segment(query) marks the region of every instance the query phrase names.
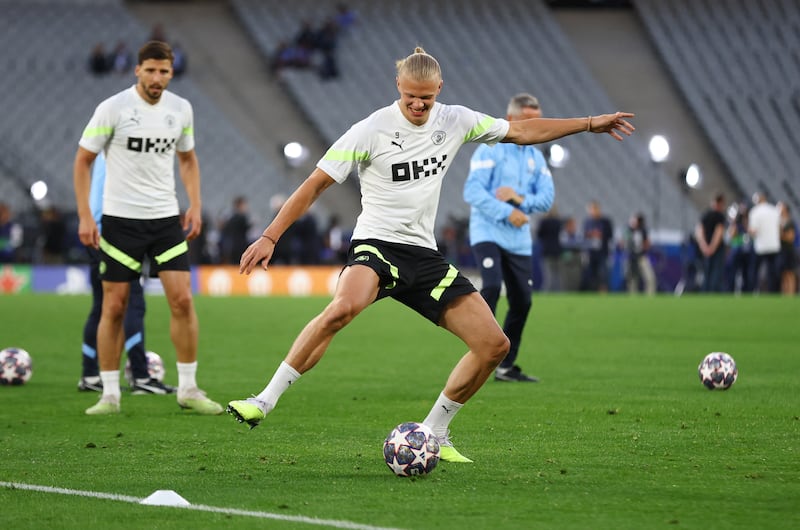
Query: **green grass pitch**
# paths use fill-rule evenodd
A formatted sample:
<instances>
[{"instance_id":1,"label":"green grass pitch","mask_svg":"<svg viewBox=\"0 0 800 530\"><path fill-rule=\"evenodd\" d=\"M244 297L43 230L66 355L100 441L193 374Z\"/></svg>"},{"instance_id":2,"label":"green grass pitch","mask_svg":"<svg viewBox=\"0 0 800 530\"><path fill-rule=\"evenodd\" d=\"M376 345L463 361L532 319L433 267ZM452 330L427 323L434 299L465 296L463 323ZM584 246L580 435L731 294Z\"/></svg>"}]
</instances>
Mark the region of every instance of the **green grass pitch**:
<instances>
[{"instance_id":1,"label":"green grass pitch","mask_svg":"<svg viewBox=\"0 0 800 530\"><path fill-rule=\"evenodd\" d=\"M196 511L0 487L0 525L4 528L267 528L294 529L333 526L318 520L339 521L346 528L517 529L800 528L800 299L765 296L719 297L535 296L519 363L542 380L540 384L487 383L451 424L458 449L476 461L473 465L441 463L429 477L397 479L382 461L382 440L396 423L423 419L465 347L456 339L391 299L374 304L336 337L321 363L289 390L263 424L250 432L227 415L202 418L180 410L172 396L123 396L121 416L88 418L83 412L98 395L77 392L82 324L91 302L87 296L24 295L0 297L0 345L25 347L34 358L34 378L23 387L0 387L0 481L144 498L159 489L174 490L193 504L274 514L285 519L263 520L239 514ZM198 381L214 400L225 402L260 392L300 328L326 304L326 298L195 298L201 327ZM727 392L706 390L697 379L697 364L710 351L728 351L738 363L740 380ZM168 383L177 383L164 298L148 297L147 346L165 358Z\"/></svg>"}]
</instances>

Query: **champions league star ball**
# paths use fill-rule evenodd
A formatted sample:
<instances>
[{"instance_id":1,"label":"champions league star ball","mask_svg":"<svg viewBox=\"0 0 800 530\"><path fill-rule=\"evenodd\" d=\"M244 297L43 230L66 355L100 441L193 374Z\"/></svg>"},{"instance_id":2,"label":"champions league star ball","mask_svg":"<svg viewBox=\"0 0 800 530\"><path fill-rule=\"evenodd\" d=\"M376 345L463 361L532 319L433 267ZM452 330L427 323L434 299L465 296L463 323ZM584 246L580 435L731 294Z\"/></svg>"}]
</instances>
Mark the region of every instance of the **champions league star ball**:
<instances>
[{"instance_id":1,"label":"champions league star ball","mask_svg":"<svg viewBox=\"0 0 800 530\"><path fill-rule=\"evenodd\" d=\"M0 351L0 385L23 385L32 377L32 359L29 353L22 348L9 347Z\"/></svg>"},{"instance_id":2,"label":"champions league star ball","mask_svg":"<svg viewBox=\"0 0 800 530\"><path fill-rule=\"evenodd\" d=\"M162 358L156 353L152 351L146 351L145 356L146 356L148 373L150 378L155 379L160 382L163 382L166 371ZM128 358L124 370L124 376L127 381L132 384L133 375L131 369L130 361Z\"/></svg>"},{"instance_id":3,"label":"champions league star ball","mask_svg":"<svg viewBox=\"0 0 800 530\"><path fill-rule=\"evenodd\" d=\"M734 384L738 375L738 370L734 359L726 353L722 352L712 352L705 357L698 367L698 372L700 380L707 389L712 390L726 390Z\"/></svg>"},{"instance_id":4,"label":"champions league star ball","mask_svg":"<svg viewBox=\"0 0 800 530\"><path fill-rule=\"evenodd\" d=\"M440 449L438 440L429 427L423 424L412 422L407 422L397 426L392 430L384 441L383 448L385 463L396 475L401 477L425 475L433 471L439 461L439 453Z\"/></svg>"}]
</instances>

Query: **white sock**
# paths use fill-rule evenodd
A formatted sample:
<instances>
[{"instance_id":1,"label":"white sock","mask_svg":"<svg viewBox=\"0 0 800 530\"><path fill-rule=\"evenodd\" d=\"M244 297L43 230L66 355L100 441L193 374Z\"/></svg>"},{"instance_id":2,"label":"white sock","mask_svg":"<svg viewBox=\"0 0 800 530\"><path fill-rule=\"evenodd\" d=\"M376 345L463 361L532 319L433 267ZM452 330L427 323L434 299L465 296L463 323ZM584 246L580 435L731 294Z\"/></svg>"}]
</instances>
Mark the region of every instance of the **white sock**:
<instances>
[{"instance_id":1,"label":"white sock","mask_svg":"<svg viewBox=\"0 0 800 530\"><path fill-rule=\"evenodd\" d=\"M269 407L273 408L282 394L302 375L284 361L278 368L269 383L261 393L256 396L256 399L266 402Z\"/></svg>"},{"instance_id":2,"label":"white sock","mask_svg":"<svg viewBox=\"0 0 800 530\"><path fill-rule=\"evenodd\" d=\"M442 437L446 435L450 423L460 409L463 405L447 398L442 391L439 396L428 415L423 422L426 425L431 428L434 434L438 437Z\"/></svg>"},{"instance_id":3,"label":"white sock","mask_svg":"<svg viewBox=\"0 0 800 530\"><path fill-rule=\"evenodd\" d=\"M100 371L100 378L103 384L103 390L102 397L110 397L119 401L121 396L119 370L113 370L111 371Z\"/></svg>"},{"instance_id":4,"label":"white sock","mask_svg":"<svg viewBox=\"0 0 800 530\"><path fill-rule=\"evenodd\" d=\"M178 386L178 390L186 390L197 387L196 379L197 361L190 363L186 363L176 362L179 380Z\"/></svg>"}]
</instances>

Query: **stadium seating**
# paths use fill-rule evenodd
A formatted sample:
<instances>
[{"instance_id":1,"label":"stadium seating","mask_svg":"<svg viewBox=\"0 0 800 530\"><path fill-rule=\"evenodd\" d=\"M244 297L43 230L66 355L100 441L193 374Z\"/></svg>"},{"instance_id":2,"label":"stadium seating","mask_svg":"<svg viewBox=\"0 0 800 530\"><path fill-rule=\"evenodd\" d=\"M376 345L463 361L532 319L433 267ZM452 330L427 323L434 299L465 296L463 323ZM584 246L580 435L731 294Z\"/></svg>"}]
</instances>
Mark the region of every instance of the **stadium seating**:
<instances>
[{"instance_id":1,"label":"stadium seating","mask_svg":"<svg viewBox=\"0 0 800 530\"><path fill-rule=\"evenodd\" d=\"M72 165L78 140L95 107L100 101L136 82L132 74L108 74L100 78L87 72L88 54L96 42L103 42L109 50L118 41L126 41L134 54L149 35L149 30L127 12L122 0L85 0L78 2L0 0L0 46L4 51L0 61L0 88L6 102L0 124L0 156L7 173L15 173L20 181L28 183L40 179L47 182L50 189L49 200L63 209L74 210L74 194L72 190ZM284 175L234 127L214 102L203 93L190 78L174 79L169 88L192 102L195 116L196 140L203 181L204 210L215 217L226 209L235 195L247 195L253 203L267 204L273 193L285 191ZM23 186L3 178L2 195L6 198L6 188L15 190L18 197ZM182 186L178 184L179 196L184 197Z\"/></svg>"},{"instance_id":2,"label":"stadium seating","mask_svg":"<svg viewBox=\"0 0 800 530\"><path fill-rule=\"evenodd\" d=\"M498 116L504 116L507 99L516 92L529 91L540 97L546 116L572 116L616 110L598 82L590 74L542 1L512 0L491 3L477 0L441 1L408 0L402 3L355 0L346 3L358 12L358 23L340 38L337 55L341 76L335 80L322 80L312 71L287 69L280 75L312 122L330 142L337 138L349 125L396 98L394 62L412 52L418 44L437 57L442 65L445 84L440 98L441 102L462 104ZM561 213L583 218L585 203L595 198L620 227L635 210L648 212L660 194L661 224L666 228L680 229L682 213L691 215L695 208L682 196L673 179L651 164L644 139L635 136L620 144L608 138L579 135L559 142L570 150L570 162L563 168L553 170L556 178L556 201ZM331 14L334 4L303 0L232 0L236 12L265 57L269 57L280 40L291 40L304 18L318 24ZM444 185L440 221L450 216L465 218L469 210L460 195L473 148L465 147L453 163ZM657 177L664 183L659 192L652 183Z\"/></svg>"},{"instance_id":3,"label":"stadium seating","mask_svg":"<svg viewBox=\"0 0 800 530\"><path fill-rule=\"evenodd\" d=\"M800 3L796 0L731 0L724 2L708 0L675 0L668 2L635 0L635 6L671 72L736 182L748 194L757 190L765 191L773 200L786 200L796 211L800 206L798 195L800 188L800 139L796 132L800 117Z\"/></svg>"}]
</instances>

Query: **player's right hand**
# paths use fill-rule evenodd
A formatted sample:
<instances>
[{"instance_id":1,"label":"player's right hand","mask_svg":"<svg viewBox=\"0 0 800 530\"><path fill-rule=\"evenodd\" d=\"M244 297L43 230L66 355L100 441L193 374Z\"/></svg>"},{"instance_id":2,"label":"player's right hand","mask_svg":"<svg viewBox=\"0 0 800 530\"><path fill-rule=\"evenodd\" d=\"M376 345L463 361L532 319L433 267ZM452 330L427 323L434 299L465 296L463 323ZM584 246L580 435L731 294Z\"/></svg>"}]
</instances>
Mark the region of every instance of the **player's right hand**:
<instances>
[{"instance_id":1,"label":"player's right hand","mask_svg":"<svg viewBox=\"0 0 800 530\"><path fill-rule=\"evenodd\" d=\"M87 217L80 217L79 222L78 233L81 243L92 248L97 249L99 248L99 231L96 223L93 217L89 216Z\"/></svg>"}]
</instances>

